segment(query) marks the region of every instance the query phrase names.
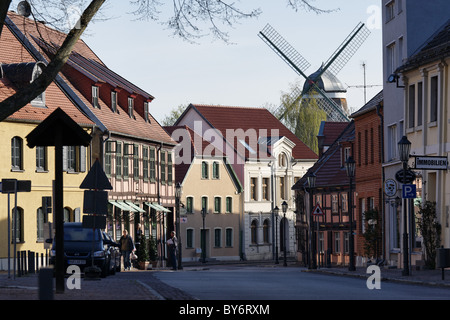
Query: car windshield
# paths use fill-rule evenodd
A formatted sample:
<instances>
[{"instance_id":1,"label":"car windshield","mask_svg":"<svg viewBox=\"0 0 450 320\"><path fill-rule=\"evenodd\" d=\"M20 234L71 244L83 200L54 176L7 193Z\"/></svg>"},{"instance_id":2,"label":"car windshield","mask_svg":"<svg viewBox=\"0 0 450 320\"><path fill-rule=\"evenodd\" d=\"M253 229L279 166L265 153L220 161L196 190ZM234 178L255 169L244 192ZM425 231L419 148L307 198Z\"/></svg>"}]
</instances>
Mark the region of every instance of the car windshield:
<instances>
[{"instance_id":1,"label":"car windshield","mask_svg":"<svg viewBox=\"0 0 450 320\"><path fill-rule=\"evenodd\" d=\"M82 228L65 228L64 233L64 240L67 241L92 241L93 239L93 231L92 229ZM96 229L95 236L95 241L99 241L100 239L100 233L98 229Z\"/></svg>"}]
</instances>

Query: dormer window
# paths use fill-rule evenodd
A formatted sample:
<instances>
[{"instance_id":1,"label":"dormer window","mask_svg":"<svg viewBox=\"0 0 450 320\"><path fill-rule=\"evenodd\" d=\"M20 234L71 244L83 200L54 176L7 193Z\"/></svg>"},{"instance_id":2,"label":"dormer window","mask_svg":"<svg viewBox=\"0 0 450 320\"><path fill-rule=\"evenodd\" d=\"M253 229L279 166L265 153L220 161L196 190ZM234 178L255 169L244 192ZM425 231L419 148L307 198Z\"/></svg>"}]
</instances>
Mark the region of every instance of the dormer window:
<instances>
[{"instance_id":1,"label":"dormer window","mask_svg":"<svg viewBox=\"0 0 450 320\"><path fill-rule=\"evenodd\" d=\"M99 87L95 86L92 86L92 104L94 108L99 108Z\"/></svg>"},{"instance_id":2,"label":"dormer window","mask_svg":"<svg viewBox=\"0 0 450 320\"><path fill-rule=\"evenodd\" d=\"M148 102L144 102L144 118L146 122L150 122L149 115L149 104Z\"/></svg>"},{"instance_id":3,"label":"dormer window","mask_svg":"<svg viewBox=\"0 0 450 320\"><path fill-rule=\"evenodd\" d=\"M134 99L131 97L129 97L128 100L128 113L130 117L130 118L134 118Z\"/></svg>"},{"instance_id":4,"label":"dormer window","mask_svg":"<svg viewBox=\"0 0 450 320\"><path fill-rule=\"evenodd\" d=\"M111 109L115 114L117 111L117 92L113 91L111 91Z\"/></svg>"},{"instance_id":5,"label":"dormer window","mask_svg":"<svg viewBox=\"0 0 450 320\"><path fill-rule=\"evenodd\" d=\"M46 65L41 62L37 62L33 68L31 81L30 83L34 82L42 73L45 66ZM45 106L45 91L44 91L32 100L31 103L32 106L37 106L41 107Z\"/></svg>"}]
</instances>

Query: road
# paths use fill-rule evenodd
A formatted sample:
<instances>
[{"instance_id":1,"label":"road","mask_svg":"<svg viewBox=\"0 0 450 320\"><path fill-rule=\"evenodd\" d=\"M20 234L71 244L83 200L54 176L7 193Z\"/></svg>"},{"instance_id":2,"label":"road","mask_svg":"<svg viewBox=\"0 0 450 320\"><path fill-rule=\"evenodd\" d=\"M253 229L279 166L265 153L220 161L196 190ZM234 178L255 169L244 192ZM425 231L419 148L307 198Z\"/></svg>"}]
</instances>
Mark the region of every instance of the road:
<instances>
[{"instance_id":1,"label":"road","mask_svg":"<svg viewBox=\"0 0 450 320\"><path fill-rule=\"evenodd\" d=\"M293 268L246 267L234 266L226 267L220 266L201 269L197 271L166 272L155 272L154 276L161 281L172 287L177 288L200 300L450 300L450 289L445 288L387 282L382 282L380 289L368 289L365 279L328 275L315 272L305 272L305 269Z\"/></svg>"}]
</instances>

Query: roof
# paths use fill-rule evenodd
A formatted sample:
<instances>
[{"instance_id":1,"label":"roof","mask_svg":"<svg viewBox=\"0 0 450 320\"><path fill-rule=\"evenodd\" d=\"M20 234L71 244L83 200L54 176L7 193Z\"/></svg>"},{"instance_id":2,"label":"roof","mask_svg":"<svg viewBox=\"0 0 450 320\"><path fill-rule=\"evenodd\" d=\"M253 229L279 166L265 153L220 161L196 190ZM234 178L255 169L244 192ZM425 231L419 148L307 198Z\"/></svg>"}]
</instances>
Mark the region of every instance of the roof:
<instances>
[{"instance_id":1,"label":"roof","mask_svg":"<svg viewBox=\"0 0 450 320\"><path fill-rule=\"evenodd\" d=\"M68 62L55 80L58 85L78 108L80 116L84 113L90 124L95 123L102 131L106 130L114 134L125 135L129 137L157 142L172 145L176 144L153 117L149 114L149 121L145 120L138 112L134 112L134 118L130 118L126 111L129 106L121 106L118 102L118 112L114 113L109 106L99 99L100 108L94 108L91 101L87 99L80 90L78 83L84 83L89 79L95 82L108 84L113 88L124 89L129 93L141 96L144 101L151 101L153 97L127 80L110 70L81 38L74 46L72 53ZM9 37L20 44L11 45L10 56L6 59L0 54L3 63L14 63L42 61L45 63L51 60L52 55L65 39L66 35L45 25L23 17L9 11L6 24L16 37ZM83 78L72 79L64 72L70 68L82 74ZM22 52L19 56L22 61L28 55L28 60L19 62L17 52ZM4 38L4 33L2 33L2 41Z\"/></svg>"},{"instance_id":2,"label":"roof","mask_svg":"<svg viewBox=\"0 0 450 320\"><path fill-rule=\"evenodd\" d=\"M430 62L449 57L450 55L450 18L446 23L431 36L430 39L425 42L418 52L407 59L406 63L399 67L395 72L404 72L413 69Z\"/></svg>"},{"instance_id":3,"label":"roof","mask_svg":"<svg viewBox=\"0 0 450 320\"><path fill-rule=\"evenodd\" d=\"M341 166L341 145L343 142L354 141L355 131L354 121L351 121L330 147L307 172L302 178L298 180L292 188L294 190L301 190L308 187L307 177L312 171L316 176L316 181L315 188L324 188L340 186L348 186L348 178L344 167Z\"/></svg>"},{"instance_id":4,"label":"roof","mask_svg":"<svg viewBox=\"0 0 450 320\"><path fill-rule=\"evenodd\" d=\"M295 145L293 149L293 157L298 160L301 159L314 160L318 158L317 154L313 151L305 144L293 133L265 108L258 108L212 105L190 104L185 113L190 109L194 109L204 120L214 128L220 131L220 132L225 139L227 135L227 130L235 130L236 134L240 129L244 133L255 133L258 139L270 137L285 137L292 141ZM253 152L251 143L246 140L240 142L245 146L246 152L246 158L251 157L253 154L259 158L270 158L270 154L266 154L263 149L256 153ZM237 150L236 141L228 141ZM182 115L177 122L184 116Z\"/></svg>"},{"instance_id":5,"label":"roof","mask_svg":"<svg viewBox=\"0 0 450 320\"><path fill-rule=\"evenodd\" d=\"M346 88L338 78L330 72L326 71L322 73L323 70L322 67L314 73L309 76L309 79L315 79L321 72L322 74L316 81L317 86L321 89L326 92L343 92L343 93L347 92ZM307 80L304 84L303 89L303 93L307 93L311 87L311 82Z\"/></svg>"},{"instance_id":6,"label":"roof","mask_svg":"<svg viewBox=\"0 0 450 320\"><path fill-rule=\"evenodd\" d=\"M377 94L373 97L373 98L357 111L353 113L350 117L353 118L360 116L366 113L376 109L379 105L383 103L383 90L382 90Z\"/></svg>"},{"instance_id":7,"label":"roof","mask_svg":"<svg viewBox=\"0 0 450 320\"><path fill-rule=\"evenodd\" d=\"M337 139L344 129L348 126L349 122L342 122L326 121L322 121L319 131L318 136L318 138L323 138L322 146L329 146Z\"/></svg>"},{"instance_id":8,"label":"roof","mask_svg":"<svg viewBox=\"0 0 450 320\"><path fill-rule=\"evenodd\" d=\"M187 126L183 125L184 126L165 126L164 128L166 131L178 144L175 150L177 156L175 162L176 167L175 174L175 181L182 183L193 161L194 157L207 158L213 157L224 161L224 165L230 173L230 175L239 193L242 191L242 187L233 169L228 163L224 154L221 150L213 145L208 141L204 139ZM188 150L191 154L187 155L183 153Z\"/></svg>"}]
</instances>

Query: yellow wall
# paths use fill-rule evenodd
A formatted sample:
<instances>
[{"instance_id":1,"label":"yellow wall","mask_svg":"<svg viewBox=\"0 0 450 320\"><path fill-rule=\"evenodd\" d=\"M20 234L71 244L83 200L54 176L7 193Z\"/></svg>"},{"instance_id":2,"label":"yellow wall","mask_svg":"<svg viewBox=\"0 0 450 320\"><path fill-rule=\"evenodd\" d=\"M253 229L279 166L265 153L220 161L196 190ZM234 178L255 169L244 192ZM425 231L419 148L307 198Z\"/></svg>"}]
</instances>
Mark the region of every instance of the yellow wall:
<instances>
[{"instance_id":1,"label":"yellow wall","mask_svg":"<svg viewBox=\"0 0 450 320\"><path fill-rule=\"evenodd\" d=\"M1 138L0 149L0 179L10 178L20 180L31 180L31 192L25 193L18 193L17 202L18 207L22 208L24 213L23 222L23 242L17 244L16 250L29 250L41 253L45 253L44 244L42 241L37 241L37 209L42 206L42 196L52 196L52 182L55 178L54 163L54 147L47 147L47 172L36 172L36 148L30 149L26 143L26 136L38 125L4 121L0 123L0 134ZM64 173L63 179L64 187L64 206L73 210L78 207L82 210L83 202L83 190L79 189L79 186L85 177L87 172L81 173ZM0 194L0 226L2 241L0 241L0 259L4 260L8 255L7 248L8 230L7 226L8 208L8 194ZM17 172L11 171L11 139L16 136L22 138L23 146L23 171ZM11 211L14 206L14 194L10 194L10 205ZM52 214L49 214L49 222L53 221ZM86 169L88 171L91 163L87 162ZM11 243L11 258L13 255L13 246ZM0 265L0 269L5 268ZM87 154L89 154L88 147Z\"/></svg>"}]
</instances>

